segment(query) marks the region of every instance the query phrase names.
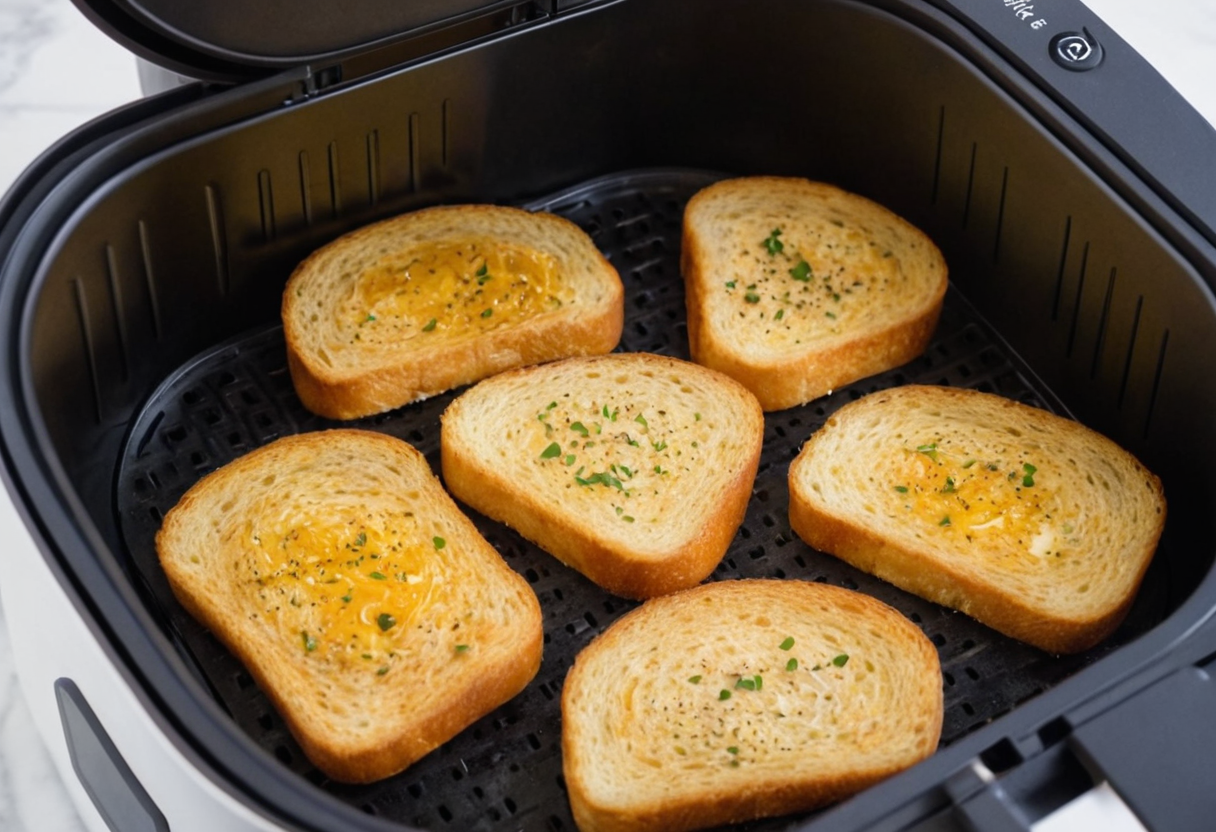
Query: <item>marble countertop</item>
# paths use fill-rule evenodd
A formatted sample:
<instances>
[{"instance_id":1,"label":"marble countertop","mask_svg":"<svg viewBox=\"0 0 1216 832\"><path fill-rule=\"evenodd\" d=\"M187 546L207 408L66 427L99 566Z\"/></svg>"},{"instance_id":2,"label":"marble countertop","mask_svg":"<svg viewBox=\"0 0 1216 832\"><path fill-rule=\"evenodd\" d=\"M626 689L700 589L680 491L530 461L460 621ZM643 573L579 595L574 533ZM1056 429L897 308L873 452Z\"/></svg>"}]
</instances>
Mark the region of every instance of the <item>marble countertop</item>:
<instances>
[{"instance_id":1,"label":"marble countertop","mask_svg":"<svg viewBox=\"0 0 1216 832\"><path fill-rule=\"evenodd\" d=\"M0 194L50 144L76 127L109 110L141 96L133 56L98 32L68 0L0 0ZM1087 0L1087 4L1146 57L1212 124L1216 122L1216 33L1216 1L1204 0ZM84 832L84 826L69 803L58 775L36 733L15 676L6 625L0 609L0 829L9 832ZM0 528L0 542L22 530Z\"/></svg>"}]
</instances>

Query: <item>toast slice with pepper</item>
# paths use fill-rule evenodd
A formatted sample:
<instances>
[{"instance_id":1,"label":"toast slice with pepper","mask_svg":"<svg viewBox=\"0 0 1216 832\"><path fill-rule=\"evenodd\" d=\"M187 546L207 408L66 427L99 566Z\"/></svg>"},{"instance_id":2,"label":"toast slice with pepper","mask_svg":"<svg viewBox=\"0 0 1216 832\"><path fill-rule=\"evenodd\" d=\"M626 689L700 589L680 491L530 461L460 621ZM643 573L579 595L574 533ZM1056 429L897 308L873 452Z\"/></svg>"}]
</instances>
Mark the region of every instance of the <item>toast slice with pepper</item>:
<instances>
[{"instance_id":1,"label":"toast slice with pepper","mask_svg":"<svg viewBox=\"0 0 1216 832\"><path fill-rule=\"evenodd\" d=\"M442 472L451 494L484 514L506 524L611 592L631 598L645 598L692 586L704 579L722 559L744 515L759 461L764 425L759 405L745 388L723 375L691 363L649 354L617 354L565 361L513 371L485 380L457 398L443 414L441 436Z\"/></svg>"},{"instance_id":2,"label":"toast slice with pepper","mask_svg":"<svg viewBox=\"0 0 1216 832\"><path fill-rule=\"evenodd\" d=\"M508 369L570 356L607 353L619 342L623 323L623 288L618 275L581 228L555 215L490 205L438 206L386 220L349 233L312 254L295 269L283 293L282 312L289 370L298 395L307 408L328 418L351 419L383 412Z\"/></svg>"},{"instance_id":3,"label":"toast slice with pepper","mask_svg":"<svg viewBox=\"0 0 1216 832\"><path fill-rule=\"evenodd\" d=\"M445 493L422 455L401 440L366 431L336 430L286 437L240 458L197 482L167 515L155 541L159 557L177 599L241 660L277 709L308 758L331 779L366 783L398 772L522 690L540 668L542 629L538 600L525 580L510 569Z\"/></svg>"},{"instance_id":4,"label":"toast slice with pepper","mask_svg":"<svg viewBox=\"0 0 1216 832\"><path fill-rule=\"evenodd\" d=\"M863 594L822 584L791 580L749 580L714 583L647 602L617 621L578 655L561 695L563 768L574 818L581 832L678 832L812 809L848 796L929 756L937 748L943 716L942 676L936 650L919 629L893 609Z\"/></svg>"},{"instance_id":5,"label":"toast slice with pepper","mask_svg":"<svg viewBox=\"0 0 1216 832\"><path fill-rule=\"evenodd\" d=\"M1055 654L1087 650L1111 633L1127 614L1166 522L1166 504L1160 480L1114 442L1076 422L994 395L967 389L909 386L871 394L840 409L805 445L789 469L791 527L805 542L922 597L961 611L1002 632Z\"/></svg>"},{"instance_id":6,"label":"toast slice with pepper","mask_svg":"<svg viewBox=\"0 0 1216 832\"><path fill-rule=\"evenodd\" d=\"M684 215L681 266L685 282L690 350L694 361L728 374L752 390L767 412L805 403L853 381L902 364L923 352L935 327L948 283L946 263L938 249L924 234L882 206L833 186L796 178L754 177L721 181L699 192L689 201Z\"/></svg>"}]
</instances>

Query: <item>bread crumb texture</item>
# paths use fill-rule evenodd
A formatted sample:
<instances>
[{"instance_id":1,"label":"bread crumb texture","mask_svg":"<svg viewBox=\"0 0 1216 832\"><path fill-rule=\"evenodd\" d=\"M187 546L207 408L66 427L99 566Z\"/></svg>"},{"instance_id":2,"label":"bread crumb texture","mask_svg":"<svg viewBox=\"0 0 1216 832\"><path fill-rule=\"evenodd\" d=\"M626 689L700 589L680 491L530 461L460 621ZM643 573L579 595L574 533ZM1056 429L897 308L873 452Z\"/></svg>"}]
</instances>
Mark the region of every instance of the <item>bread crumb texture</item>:
<instances>
[{"instance_id":1,"label":"bread crumb texture","mask_svg":"<svg viewBox=\"0 0 1216 832\"><path fill-rule=\"evenodd\" d=\"M1128 604L1152 555L1164 523L1165 503L1159 480L1116 444L1079 424L1000 397L971 390L912 386L870 395L841 409L806 445L791 468L791 519L799 518L794 529L810 543L929 598L998 624L988 609L1000 595L1031 619L1016 627L1025 639L1032 620L1111 625L1109 617Z\"/></svg>"},{"instance_id":2,"label":"bread crumb texture","mask_svg":"<svg viewBox=\"0 0 1216 832\"><path fill-rule=\"evenodd\" d=\"M521 675L505 669L513 661L534 672L539 661L540 611L530 587L509 568L442 491L422 456L400 440L361 431L332 431L286 438L251 453L197 483L167 516L156 543L176 595L243 659L298 733L303 747L326 746L316 762L323 768L337 756L335 778L359 780L342 766L358 764L359 755L398 743L376 776L391 774L444 739L454 723L467 723L514 693L501 688L522 687ZM478 712L452 713L451 703L464 701Z\"/></svg>"},{"instance_id":3,"label":"bread crumb texture","mask_svg":"<svg viewBox=\"0 0 1216 832\"><path fill-rule=\"evenodd\" d=\"M579 829L691 829L806 809L842 798L931 754L937 746L942 718L941 673L936 651L921 632L893 609L856 592L809 582L752 580L711 584L653 601L617 622L579 656L563 690L563 762Z\"/></svg>"},{"instance_id":4,"label":"bread crumb texture","mask_svg":"<svg viewBox=\"0 0 1216 832\"><path fill-rule=\"evenodd\" d=\"M444 475L454 494L484 512L515 527L576 568L596 570L608 562L662 565L703 547L708 526L719 549L705 573L717 563L741 519L756 469L763 429L762 415L752 395L728 378L689 363L651 355L633 354L571 360L505 374L484 382L458 398L443 416ZM578 540L591 540L604 551L599 558L590 558ZM679 569L669 569L673 576L695 583L705 576L684 575ZM706 559L696 554L699 572Z\"/></svg>"}]
</instances>

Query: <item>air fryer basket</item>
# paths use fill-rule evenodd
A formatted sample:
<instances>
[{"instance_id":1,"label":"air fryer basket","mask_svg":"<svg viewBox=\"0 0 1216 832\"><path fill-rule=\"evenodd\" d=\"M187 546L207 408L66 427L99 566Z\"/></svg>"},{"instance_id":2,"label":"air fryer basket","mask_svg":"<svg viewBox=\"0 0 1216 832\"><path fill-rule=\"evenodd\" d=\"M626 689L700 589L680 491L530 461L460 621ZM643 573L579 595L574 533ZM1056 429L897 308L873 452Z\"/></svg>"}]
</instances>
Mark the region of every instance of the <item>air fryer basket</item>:
<instances>
[{"instance_id":1,"label":"air fryer basket","mask_svg":"<svg viewBox=\"0 0 1216 832\"><path fill-rule=\"evenodd\" d=\"M422 205L469 200L512 202L554 211L581 223L619 269L627 289L624 348L687 356L677 252L682 204L716 172L796 174L829 181L884 203L929 233L946 253L953 286L934 342L923 358L810 404L767 416L764 456L746 521L714 579L755 576L825 580L871 593L912 617L938 645L947 683L944 747L958 742L1171 619L1197 591L1211 596L1213 465L1216 461L1216 382L1197 357L1216 354L1212 261L1179 256L1180 233L1140 209L1155 204L1102 147L1068 132L1068 115L993 70L999 63L926 5L894 2L882 9L845 0L749 2L619 2L505 35L379 76L284 100L254 115L185 105L162 119L160 140L141 132L123 139L141 154L101 153L90 170L106 177L64 222L26 295L18 359L34 432L86 547L64 545L64 557L115 569L129 588L127 613L148 629L152 647L123 655L194 743L211 750L274 810L307 827L307 816L277 800L265 771L280 767L306 803L330 794L368 815L438 829L571 829L560 773L558 700L564 675L577 651L633 604L612 598L499 525L477 516L478 526L539 594L546 624L544 665L527 691L404 773L366 788L332 784L307 764L246 672L173 602L150 543L163 512L202 474L277 436L331 425L301 410L285 372L277 305L286 276L307 252L352 227ZM787 527L786 466L803 441L837 406L871 390L914 381L979 387L1074 416L1130 449L1164 479L1170 511L1166 534L1131 615L1112 639L1081 657L1053 658L877 581L805 546ZM437 421L449 395L360 423L408 439L437 467ZM275 98L270 86L256 90L259 102ZM756 823L751 828L782 828L787 820ZM984 54L991 78L970 61Z\"/></svg>"}]
</instances>

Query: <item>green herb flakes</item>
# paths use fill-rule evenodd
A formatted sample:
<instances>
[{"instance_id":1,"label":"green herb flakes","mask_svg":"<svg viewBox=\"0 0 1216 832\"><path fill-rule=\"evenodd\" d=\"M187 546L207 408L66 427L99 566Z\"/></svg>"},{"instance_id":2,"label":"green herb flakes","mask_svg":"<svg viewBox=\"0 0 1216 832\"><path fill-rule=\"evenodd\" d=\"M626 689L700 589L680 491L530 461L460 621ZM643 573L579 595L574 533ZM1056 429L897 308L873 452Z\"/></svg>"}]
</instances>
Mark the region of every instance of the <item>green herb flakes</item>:
<instances>
[{"instance_id":1,"label":"green herb flakes","mask_svg":"<svg viewBox=\"0 0 1216 832\"><path fill-rule=\"evenodd\" d=\"M771 231L769 236L763 240L761 244L770 255L773 256L783 251L784 246L782 241L778 239L782 233L781 228L776 228Z\"/></svg>"},{"instance_id":2,"label":"green herb flakes","mask_svg":"<svg viewBox=\"0 0 1216 832\"><path fill-rule=\"evenodd\" d=\"M364 322L373 322L377 320L376 316L373 314L369 313L366 318Z\"/></svg>"},{"instance_id":3,"label":"green herb flakes","mask_svg":"<svg viewBox=\"0 0 1216 832\"><path fill-rule=\"evenodd\" d=\"M976 459L968 459L962 464L962 468L967 469L971 467L976 463Z\"/></svg>"},{"instance_id":4,"label":"green herb flakes","mask_svg":"<svg viewBox=\"0 0 1216 832\"><path fill-rule=\"evenodd\" d=\"M795 642L794 638L792 636L784 639L779 646L780 650L788 651L794 646Z\"/></svg>"},{"instance_id":5,"label":"green herb flakes","mask_svg":"<svg viewBox=\"0 0 1216 832\"><path fill-rule=\"evenodd\" d=\"M763 681L761 675L757 674L754 678L755 686L755 690L759 691L762 690L763 685Z\"/></svg>"},{"instance_id":6,"label":"green herb flakes","mask_svg":"<svg viewBox=\"0 0 1216 832\"><path fill-rule=\"evenodd\" d=\"M700 674L689 677L687 681L692 684L699 684L702 678Z\"/></svg>"},{"instance_id":7,"label":"green herb flakes","mask_svg":"<svg viewBox=\"0 0 1216 832\"><path fill-rule=\"evenodd\" d=\"M318 644L316 638L306 631L302 631L301 635L302 637L303 646L306 652L312 652L317 648Z\"/></svg>"},{"instance_id":8,"label":"green herb flakes","mask_svg":"<svg viewBox=\"0 0 1216 832\"><path fill-rule=\"evenodd\" d=\"M909 490L907 486L898 485L893 488L897 492L903 494L907 493Z\"/></svg>"},{"instance_id":9,"label":"green herb flakes","mask_svg":"<svg viewBox=\"0 0 1216 832\"><path fill-rule=\"evenodd\" d=\"M732 695L731 691L727 689L721 689L719 695L719 701L724 701L730 699Z\"/></svg>"},{"instance_id":10,"label":"green herb flakes","mask_svg":"<svg viewBox=\"0 0 1216 832\"><path fill-rule=\"evenodd\" d=\"M725 283L725 287L731 289L736 288L736 280L732 280Z\"/></svg>"},{"instance_id":11,"label":"green herb flakes","mask_svg":"<svg viewBox=\"0 0 1216 832\"><path fill-rule=\"evenodd\" d=\"M640 413L636 416L634 421L642 425L644 429L648 429L648 422L645 418L643 414Z\"/></svg>"},{"instance_id":12,"label":"green herb flakes","mask_svg":"<svg viewBox=\"0 0 1216 832\"><path fill-rule=\"evenodd\" d=\"M754 292L748 292L744 297L745 301L750 304L754 304L758 303L761 299L759 295Z\"/></svg>"},{"instance_id":13,"label":"green herb flakes","mask_svg":"<svg viewBox=\"0 0 1216 832\"><path fill-rule=\"evenodd\" d=\"M778 321L783 319L784 315L784 309L779 309L774 316L774 320Z\"/></svg>"},{"instance_id":14,"label":"green herb flakes","mask_svg":"<svg viewBox=\"0 0 1216 832\"><path fill-rule=\"evenodd\" d=\"M429 332L433 331L436 327L437 323L437 318L432 318L427 324L423 326L421 331L425 332Z\"/></svg>"},{"instance_id":15,"label":"green herb flakes","mask_svg":"<svg viewBox=\"0 0 1216 832\"><path fill-rule=\"evenodd\" d=\"M786 670L791 672L797 670L799 663L796 658L791 658L786 665Z\"/></svg>"},{"instance_id":16,"label":"green herb flakes","mask_svg":"<svg viewBox=\"0 0 1216 832\"><path fill-rule=\"evenodd\" d=\"M377 624L382 631L387 631L397 624L395 617L388 613L380 613L377 618Z\"/></svg>"},{"instance_id":17,"label":"green herb flakes","mask_svg":"<svg viewBox=\"0 0 1216 832\"><path fill-rule=\"evenodd\" d=\"M756 690L756 685L754 680L749 678L741 678L736 681L735 689L743 689L751 691Z\"/></svg>"},{"instance_id":18,"label":"green herb flakes","mask_svg":"<svg viewBox=\"0 0 1216 832\"><path fill-rule=\"evenodd\" d=\"M697 413L694 413L694 420L698 422L701 421L701 415L699 412L695 412Z\"/></svg>"},{"instance_id":19,"label":"green herb flakes","mask_svg":"<svg viewBox=\"0 0 1216 832\"><path fill-rule=\"evenodd\" d=\"M635 522L635 517L628 515L625 515L621 518L624 522L631 523Z\"/></svg>"},{"instance_id":20,"label":"green herb flakes","mask_svg":"<svg viewBox=\"0 0 1216 832\"><path fill-rule=\"evenodd\" d=\"M576 456L573 454L567 454L564 460L566 466L572 466L576 460Z\"/></svg>"},{"instance_id":21,"label":"green herb flakes","mask_svg":"<svg viewBox=\"0 0 1216 832\"><path fill-rule=\"evenodd\" d=\"M653 447L656 452L660 452L664 450L668 447L666 442L662 440L656 442L652 442Z\"/></svg>"},{"instance_id":22,"label":"green herb flakes","mask_svg":"<svg viewBox=\"0 0 1216 832\"><path fill-rule=\"evenodd\" d=\"M957 492L955 481L952 477L947 477L945 485L941 492L948 494Z\"/></svg>"},{"instance_id":23,"label":"green herb flakes","mask_svg":"<svg viewBox=\"0 0 1216 832\"><path fill-rule=\"evenodd\" d=\"M943 527L951 525L951 521L948 515L942 518L939 522L938 525Z\"/></svg>"},{"instance_id":24,"label":"green herb flakes","mask_svg":"<svg viewBox=\"0 0 1216 832\"><path fill-rule=\"evenodd\" d=\"M825 316L833 320L837 318L836 314L830 311L826 311L828 312L825 312Z\"/></svg>"},{"instance_id":25,"label":"green herb flakes","mask_svg":"<svg viewBox=\"0 0 1216 832\"><path fill-rule=\"evenodd\" d=\"M370 573L369 577L374 580L381 581L387 580L386 576L382 573L378 571L374 571Z\"/></svg>"},{"instance_id":26,"label":"green herb flakes","mask_svg":"<svg viewBox=\"0 0 1216 832\"><path fill-rule=\"evenodd\" d=\"M481 277L487 275L488 271L488 262L484 262L481 266L475 273L476 276Z\"/></svg>"},{"instance_id":27,"label":"green herb flakes","mask_svg":"<svg viewBox=\"0 0 1216 832\"><path fill-rule=\"evenodd\" d=\"M589 437L589 431L585 425L580 421L576 421L570 425L570 429L584 437Z\"/></svg>"},{"instance_id":28,"label":"green herb flakes","mask_svg":"<svg viewBox=\"0 0 1216 832\"><path fill-rule=\"evenodd\" d=\"M927 456L935 462L938 462L938 452L936 443L917 446L916 451Z\"/></svg>"},{"instance_id":29,"label":"green herb flakes","mask_svg":"<svg viewBox=\"0 0 1216 832\"><path fill-rule=\"evenodd\" d=\"M488 308L483 310L481 314L481 318L489 318L493 313L493 308Z\"/></svg>"},{"instance_id":30,"label":"green herb flakes","mask_svg":"<svg viewBox=\"0 0 1216 832\"><path fill-rule=\"evenodd\" d=\"M835 667L843 667L848 661L850 657L846 654L840 654L833 658L832 663Z\"/></svg>"},{"instance_id":31,"label":"green herb flakes","mask_svg":"<svg viewBox=\"0 0 1216 832\"><path fill-rule=\"evenodd\" d=\"M441 550L446 547L446 542L444 538L437 536L433 537L433 545L436 550Z\"/></svg>"},{"instance_id":32,"label":"green herb flakes","mask_svg":"<svg viewBox=\"0 0 1216 832\"><path fill-rule=\"evenodd\" d=\"M384 665L379 667L376 673L379 676L383 676L387 674L389 670L389 665Z\"/></svg>"},{"instance_id":33,"label":"green herb flakes","mask_svg":"<svg viewBox=\"0 0 1216 832\"><path fill-rule=\"evenodd\" d=\"M731 746L726 749L727 752L733 755L737 755L739 752L738 746Z\"/></svg>"},{"instance_id":34,"label":"green herb flakes","mask_svg":"<svg viewBox=\"0 0 1216 832\"><path fill-rule=\"evenodd\" d=\"M344 603L350 603L353 597L351 592L349 592L345 595L340 598Z\"/></svg>"},{"instance_id":35,"label":"green herb flakes","mask_svg":"<svg viewBox=\"0 0 1216 832\"><path fill-rule=\"evenodd\" d=\"M470 645L466 644L456 644L455 647L455 653L462 653L466 652L470 649Z\"/></svg>"},{"instance_id":36,"label":"green herb flakes","mask_svg":"<svg viewBox=\"0 0 1216 832\"><path fill-rule=\"evenodd\" d=\"M802 282L809 282L812 277L812 271L810 265L804 260L800 260L797 265L789 270L791 277L796 280Z\"/></svg>"},{"instance_id":37,"label":"green herb flakes","mask_svg":"<svg viewBox=\"0 0 1216 832\"><path fill-rule=\"evenodd\" d=\"M1023 470L1025 474L1022 481L1023 487L1033 487L1035 483L1033 477L1037 470L1035 466L1028 463L1023 465Z\"/></svg>"},{"instance_id":38,"label":"green herb flakes","mask_svg":"<svg viewBox=\"0 0 1216 832\"><path fill-rule=\"evenodd\" d=\"M557 457L561 454L561 447L557 442L553 442L545 448L540 455L540 459L549 459Z\"/></svg>"}]
</instances>

